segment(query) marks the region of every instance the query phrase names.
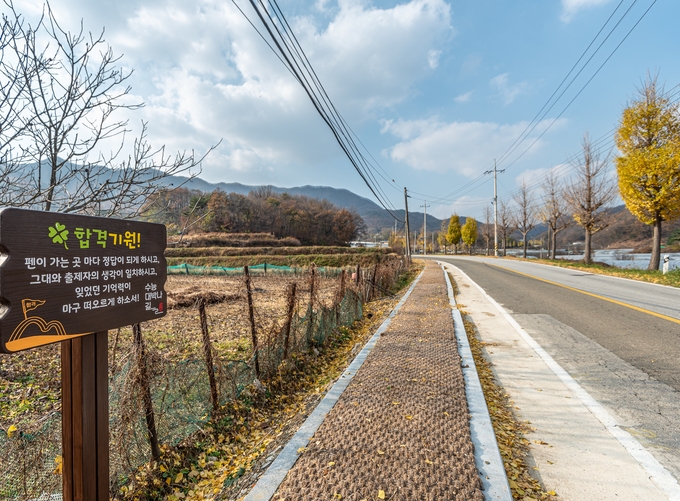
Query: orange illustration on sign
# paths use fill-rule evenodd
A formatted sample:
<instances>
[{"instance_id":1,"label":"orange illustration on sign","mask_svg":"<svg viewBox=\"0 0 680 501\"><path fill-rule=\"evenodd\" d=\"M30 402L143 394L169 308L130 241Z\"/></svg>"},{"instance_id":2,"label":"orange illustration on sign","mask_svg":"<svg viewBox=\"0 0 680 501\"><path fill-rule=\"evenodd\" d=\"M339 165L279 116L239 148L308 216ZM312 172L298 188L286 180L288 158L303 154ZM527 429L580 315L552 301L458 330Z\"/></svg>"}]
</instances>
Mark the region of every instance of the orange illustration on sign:
<instances>
[{"instance_id":1,"label":"orange illustration on sign","mask_svg":"<svg viewBox=\"0 0 680 501\"><path fill-rule=\"evenodd\" d=\"M46 300L36 300L27 298L22 300L22 308L25 319L18 324L10 336L8 341L5 346L9 351L18 351L51 343L55 341L54 337L59 336L64 340L89 334L92 332L77 334L67 334L65 329L62 323L56 320L46 321L41 316L28 316L27 313L45 304ZM33 335L26 338L22 337L27 328L32 325L36 325L44 335ZM53 330L54 334L49 333Z\"/></svg>"}]
</instances>

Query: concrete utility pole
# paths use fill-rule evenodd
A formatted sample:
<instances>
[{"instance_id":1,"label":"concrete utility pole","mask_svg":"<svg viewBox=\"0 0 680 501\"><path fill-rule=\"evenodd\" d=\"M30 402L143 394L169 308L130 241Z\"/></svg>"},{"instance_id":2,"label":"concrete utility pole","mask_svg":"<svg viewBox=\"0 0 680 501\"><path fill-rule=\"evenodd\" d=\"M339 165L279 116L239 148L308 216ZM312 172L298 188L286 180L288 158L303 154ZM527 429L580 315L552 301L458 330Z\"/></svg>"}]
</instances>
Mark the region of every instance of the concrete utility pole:
<instances>
[{"instance_id":1,"label":"concrete utility pole","mask_svg":"<svg viewBox=\"0 0 680 501\"><path fill-rule=\"evenodd\" d=\"M498 171L496 165L496 161L494 158L494 171L487 171L483 174L489 174L493 172L494 178L494 192L493 196L494 214L494 256L498 258L498 241L497 214L498 210L497 185L497 173L501 173L505 172L505 169Z\"/></svg>"},{"instance_id":2,"label":"concrete utility pole","mask_svg":"<svg viewBox=\"0 0 680 501\"><path fill-rule=\"evenodd\" d=\"M406 254L408 262L410 263L411 259L410 236L409 224L408 207L408 198L407 189L408 188L404 187L405 207L405 233L406 237L405 241L406 249Z\"/></svg>"},{"instance_id":3,"label":"concrete utility pole","mask_svg":"<svg viewBox=\"0 0 680 501\"><path fill-rule=\"evenodd\" d=\"M425 200L424 205L419 206L424 208L424 215L423 236L423 255L426 255L426 246L427 242L426 237L426 214L427 216L426 210L428 206L428 205Z\"/></svg>"}]
</instances>

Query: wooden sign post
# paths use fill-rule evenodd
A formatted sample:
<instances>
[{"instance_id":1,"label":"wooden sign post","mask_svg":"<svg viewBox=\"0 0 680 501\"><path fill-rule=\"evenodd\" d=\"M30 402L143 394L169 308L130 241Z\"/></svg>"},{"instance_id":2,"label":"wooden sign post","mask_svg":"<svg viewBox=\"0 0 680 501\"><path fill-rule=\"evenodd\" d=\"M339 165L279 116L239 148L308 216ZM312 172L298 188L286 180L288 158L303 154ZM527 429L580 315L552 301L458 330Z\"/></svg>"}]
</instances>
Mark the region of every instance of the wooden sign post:
<instances>
[{"instance_id":1,"label":"wooden sign post","mask_svg":"<svg viewBox=\"0 0 680 501\"><path fill-rule=\"evenodd\" d=\"M166 262L164 256L167 229L161 224L9 208L0 209L0 352L11 353L57 342L62 342L62 395L63 501L104 501L109 499L108 426L108 361L107 330L158 318L165 314Z\"/></svg>"}]
</instances>

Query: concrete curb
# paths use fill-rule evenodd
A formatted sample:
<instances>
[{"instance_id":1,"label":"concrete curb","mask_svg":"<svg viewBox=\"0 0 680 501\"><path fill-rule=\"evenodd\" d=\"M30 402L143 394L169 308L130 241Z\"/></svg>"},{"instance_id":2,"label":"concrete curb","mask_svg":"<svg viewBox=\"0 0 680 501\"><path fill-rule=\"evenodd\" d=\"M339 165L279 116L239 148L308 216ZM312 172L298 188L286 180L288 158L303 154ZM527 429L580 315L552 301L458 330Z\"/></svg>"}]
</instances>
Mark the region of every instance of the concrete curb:
<instances>
[{"instance_id":1,"label":"concrete curb","mask_svg":"<svg viewBox=\"0 0 680 501\"><path fill-rule=\"evenodd\" d=\"M456 268L457 272L463 276L480 291L483 296L499 311L517 332L562 382L602 424L613 437L620 443L645 471L650 479L664 494L670 501L680 501L680 486L677 481L659 462L652 454L648 451L629 433L620 427L615 418L594 398L572 378L570 374L543 349L510 314L465 273L454 265L449 265Z\"/></svg>"},{"instance_id":2,"label":"concrete curb","mask_svg":"<svg viewBox=\"0 0 680 501\"><path fill-rule=\"evenodd\" d=\"M306 446L324 420L326 415L334 406L370 353L383 333L389 326L394 317L410 295L423 274L421 272L400 301L370 339L364 347L309 416L244 499L243 501L269 501L299 457L298 450Z\"/></svg>"},{"instance_id":3,"label":"concrete curb","mask_svg":"<svg viewBox=\"0 0 680 501\"><path fill-rule=\"evenodd\" d=\"M512 496L506 474L485 400L461 314L457 307L451 282L443 263L439 262L445 276L450 303L452 307L455 334L457 339L465 382L467 402L470 413L470 426L471 436L475 451L475 462L479 472L486 501L512 501Z\"/></svg>"}]
</instances>

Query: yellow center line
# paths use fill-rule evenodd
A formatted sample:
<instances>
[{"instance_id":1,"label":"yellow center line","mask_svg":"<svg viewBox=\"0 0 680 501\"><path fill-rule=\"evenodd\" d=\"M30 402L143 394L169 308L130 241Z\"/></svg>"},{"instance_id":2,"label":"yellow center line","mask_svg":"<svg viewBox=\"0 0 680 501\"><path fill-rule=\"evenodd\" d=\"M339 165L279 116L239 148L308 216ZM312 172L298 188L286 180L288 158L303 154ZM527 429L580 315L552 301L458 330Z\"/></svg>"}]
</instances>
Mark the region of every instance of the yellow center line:
<instances>
[{"instance_id":1,"label":"yellow center line","mask_svg":"<svg viewBox=\"0 0 680 501\"><path fill-rule=\"evenodd\" d=\"M623 302L604 296L579 289L546 279L518 271L493 264L485 263L489 266L493 267L537 280L570 290L577 292L615 304L657 317L675 323L680 324L680 319L675 318Z\"/></svg>"}]
</instances>

